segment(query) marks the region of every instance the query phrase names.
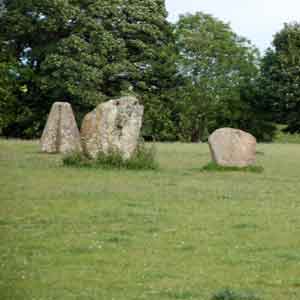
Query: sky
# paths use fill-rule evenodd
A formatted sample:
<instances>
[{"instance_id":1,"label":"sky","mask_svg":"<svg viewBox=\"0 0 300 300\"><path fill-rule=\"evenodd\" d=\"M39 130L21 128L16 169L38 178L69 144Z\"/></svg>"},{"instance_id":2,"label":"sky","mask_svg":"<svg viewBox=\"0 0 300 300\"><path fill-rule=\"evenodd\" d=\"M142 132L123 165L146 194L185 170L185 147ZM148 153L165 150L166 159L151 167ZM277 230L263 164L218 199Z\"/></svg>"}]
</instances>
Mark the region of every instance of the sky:
<instances>
[{"instance_id":1,"label":"sky","mask_svg":"<svg viewBox=\"0 0 300 300\"><path fill-rule=\"evenodd\" d=\"M238 34L250 40L263 53L271 44L274 34L280 30L285 22L298 21L300 22L300 0L166 0L166 4L169 15L169 20L173 22L177 20L179 15L187 12L191 13L199 11L211 14L224 22L229 23L234 31Z\"/></svg>"}]
</instances>

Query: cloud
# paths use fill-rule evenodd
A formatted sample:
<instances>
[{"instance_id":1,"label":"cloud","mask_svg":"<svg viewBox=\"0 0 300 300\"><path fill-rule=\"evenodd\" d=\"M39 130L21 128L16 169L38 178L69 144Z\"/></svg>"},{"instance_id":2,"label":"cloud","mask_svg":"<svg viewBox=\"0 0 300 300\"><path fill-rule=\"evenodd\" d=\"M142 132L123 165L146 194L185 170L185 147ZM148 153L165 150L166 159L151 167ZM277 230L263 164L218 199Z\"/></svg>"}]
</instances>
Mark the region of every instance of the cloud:
<instances>
[{"instance_id":1,"label":"cloud","mask_svg":"<svg viewBox=\"0 0 300 300\"><path fill-rule=\"evenodd\" d=\"M220 0L166 0L166 5L169 12L169 20L174 22L178 19L178 15L190 12L192 13L198 11L209 13L225 22L230 23L232 28L236 33L249 39L263 52L271 43L274 34L282 28L285 22L298 21L300 22L300 0L294 0L277 1L271 0L245 0L241 1L237 0L228 0L224 1Z\"/></svg>"}]
</instances>

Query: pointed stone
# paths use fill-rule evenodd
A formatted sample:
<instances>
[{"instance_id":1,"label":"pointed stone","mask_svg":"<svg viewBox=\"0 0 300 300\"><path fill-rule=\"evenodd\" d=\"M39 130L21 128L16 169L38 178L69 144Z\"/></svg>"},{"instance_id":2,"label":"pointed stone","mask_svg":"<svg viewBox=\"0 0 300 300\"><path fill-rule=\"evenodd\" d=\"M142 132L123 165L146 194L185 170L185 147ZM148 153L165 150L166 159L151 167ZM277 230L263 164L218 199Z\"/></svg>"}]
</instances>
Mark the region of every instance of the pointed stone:
<instances>
[{"instance_id":1,"label":"pointed stone","mask_svg":"<svg viewBox=\"0 0 300 300\"><path fill-rule=\"evenodd\" d=\"M55 102L52 106L48 119L41 138L41 148L43 152L52 153L63 153L78 152L82 151L81 143L80 139L80 135L73 112L72 108L70 104L66 102Z\"/></svg>"},{"instance_id":2,"label":"pointed stone","mask_svg":"<svg viewBox=\"0 0 300 300\"><path fill-rule=\"evenodd\" d=\"M139 104L138 100L134 97L123 97L116 100L111 100L101 104L92 112L85 117L82 124L81 135L84 149L91 157L96 158L99 152L106 154L113 152L117 152L125 159L129 159L134 153L138 145L144 110L143 106Z\"/></svg>"},{"instance_id":3,"label":"pointed stone","mask_svg":"<svg viewBox=\"0 0 300 300\"><path fill-rule=\"evenodd\" d=\"M256 162L256 141L255 137L248 133L241 130L229 128L222 128L217 130L211 135L208 140L213 161L219 165L223 166L244 167L252 165Z\"/></svg>"}]
</instances>

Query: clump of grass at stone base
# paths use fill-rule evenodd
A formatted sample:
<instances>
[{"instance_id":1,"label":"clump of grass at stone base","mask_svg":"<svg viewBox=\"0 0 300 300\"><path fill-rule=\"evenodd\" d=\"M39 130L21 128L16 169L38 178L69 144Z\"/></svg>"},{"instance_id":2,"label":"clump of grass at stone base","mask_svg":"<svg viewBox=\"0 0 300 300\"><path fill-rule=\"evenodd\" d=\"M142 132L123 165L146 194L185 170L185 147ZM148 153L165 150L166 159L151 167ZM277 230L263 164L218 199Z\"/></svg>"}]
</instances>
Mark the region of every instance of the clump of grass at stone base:
<instances>
[{"instance_id":1,"label":"clump of grass at stone base","mask_svg":"<svg viewBox=\"0 0 300 300\"><path fill-rule=\"evenodd\" d=\"M229 288L225 288L218 291L212 296L211 300L261 300L261 298L256 295L252 292L250 291L246 291L234 290Z\"/></svg>"},{"instance_id":2,"label":"clump of grass at stone base","mask_svg":"<svg viewBox=\"0 0 300 300\"><path fill-rule=\"evenodd\" d=\"M135 152L130 159L124 160L121 154L117 152L112 152L107 154L99 153L96 159L93 159L87 155L83 153L75 153L69 154L63 157L63 165L69 167L88 168L111 169L118 169L141 170L157 170L159 167L158 163L156 160L156 150L154 145L147 147L144 143L140 143Z\"/></svg>"},{"instance_id":3,"label":"clump of grass at stone base","mask_svg":"<svg viewBox=\"0 0 300 300\"><path fill-rule=\"evenodd\" d=\"M265 169L261 166L255 165L244 167L237 167L225 166L221 166L217 164L214 162L209 162L208 164L201 168L201 171L216 172L226 172L226 171L230 172L234 172L238 171L243 172L262 173L264 170Z\"/></svg>"}]
</instances>

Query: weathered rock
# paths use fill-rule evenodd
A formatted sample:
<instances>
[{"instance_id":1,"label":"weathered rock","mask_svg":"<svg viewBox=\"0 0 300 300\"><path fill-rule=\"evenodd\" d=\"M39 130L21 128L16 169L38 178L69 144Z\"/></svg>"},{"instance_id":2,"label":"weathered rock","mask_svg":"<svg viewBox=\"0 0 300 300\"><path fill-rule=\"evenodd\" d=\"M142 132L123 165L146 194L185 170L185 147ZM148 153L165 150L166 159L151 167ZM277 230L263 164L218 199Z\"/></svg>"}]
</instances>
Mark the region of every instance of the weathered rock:
<instances>
[{"instance_id":1,"label":"weathered rock","mask_svg":"<svg viewBox=\"0 0 300 300\"><path fill-rule=\"evenodd\" d=\"M93 110L93 111L87 114L84 118L82 122L81 131L81 136L83 151L90 156L95 158L97 155L99 151L100 147L100 145L97 138L97 126L96 109Z\"/></svg>"},{"instance_id":2,"label":"weathered rock","mask_svg":"<svg viewBox=\"0 0 300 300\"><path fill-rule=\"evenodd\" d=\"M106 154L113 152L120 153L124 159L129 159L135 151L138 145L138 144L144 109L135 97L123 97L116 100L112 100L98 105L98 107L84 118L81 129L81 134L84 151L92 157L96 158L99 152Z\"/></svg>"},{"instance_id":3,"label":"weathered rock","mask_svg":"<svg viewBox=\"0 0 300 300\"><path fill-rule=\"evenodd\" d=\"M256 158L256 139L250 134L241 130L229 128L222 128L215 131L209 138L209 144L212 157L214 162L222 166L229 166L244 167L255 164Z\"/></svg>"},{"instance_id":4,"label":"weathered rock","mask_svg":"<svg viewBox=\"0 0 300 300\"><path fill-rule=\"evenodd\" d=\"M80 139L80 135L73 112L72 108L70 104L66 102L55 102L52 106L48 119L41 138L41 148L43 152L52 153L63 153L78 152L82 151L81 143Z\"/></svg>"}]
</instances>

